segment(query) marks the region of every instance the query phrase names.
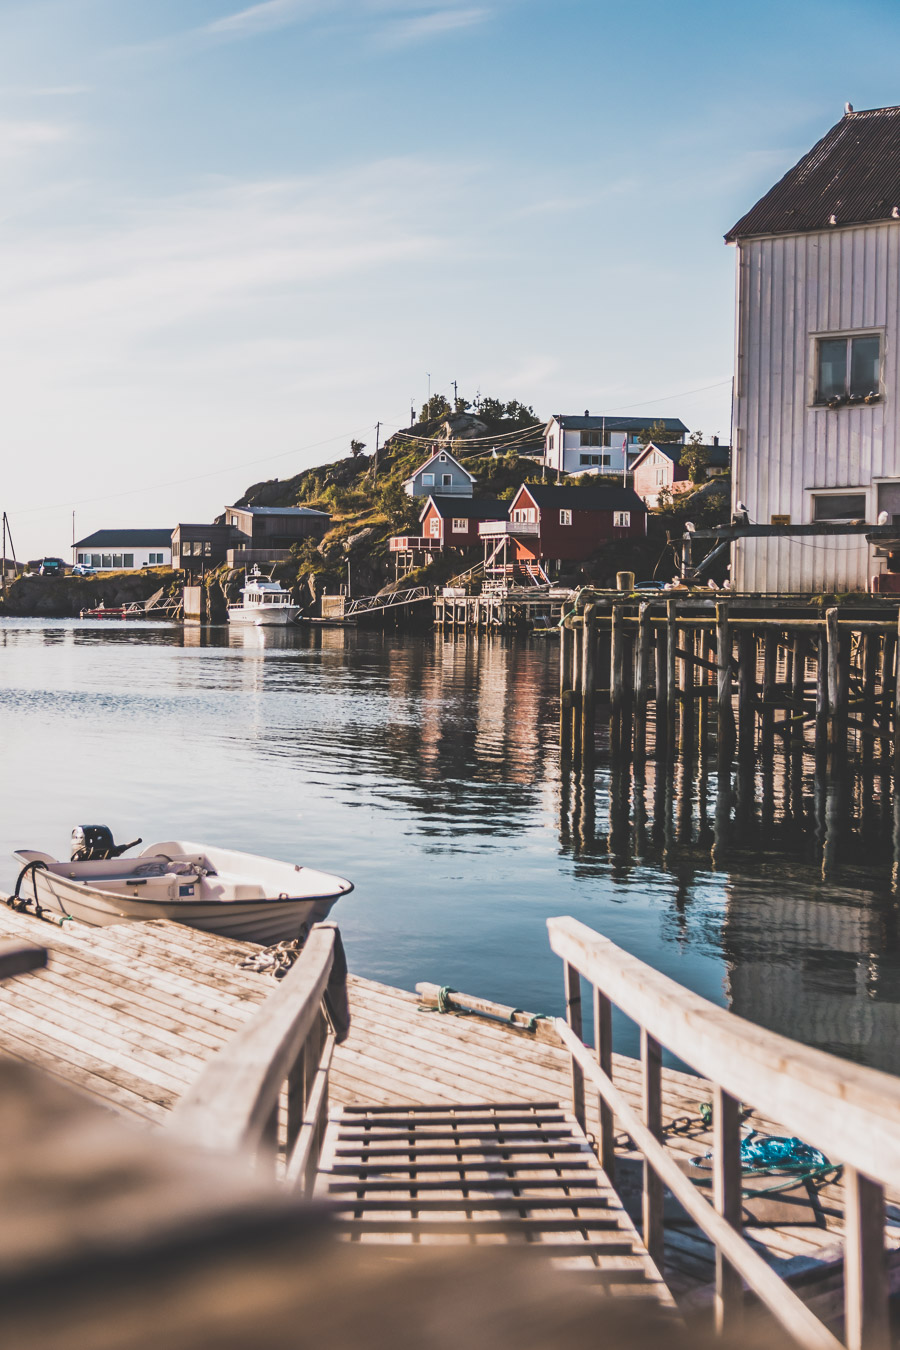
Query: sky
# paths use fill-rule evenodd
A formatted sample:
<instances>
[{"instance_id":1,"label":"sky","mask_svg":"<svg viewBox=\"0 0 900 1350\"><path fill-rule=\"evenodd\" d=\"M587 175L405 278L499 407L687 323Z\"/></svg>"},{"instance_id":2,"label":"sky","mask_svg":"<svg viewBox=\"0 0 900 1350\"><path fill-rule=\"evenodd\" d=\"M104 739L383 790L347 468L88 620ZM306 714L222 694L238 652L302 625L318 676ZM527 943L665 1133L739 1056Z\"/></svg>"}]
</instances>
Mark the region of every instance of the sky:
<instances>
[{"instance_id":1,"label":"sky","mask_svg":"<svg viewBox=\"0 0 900 1350\"><path fill-rule=\"evenodd\" d=\"M354 437L368 445L406 423L430 390L525 401L541 416L581 411L679 416L691 429L728 439L733 361L734 255L721 236L841 115L847 99L858 109L900 103L900 8L891 0L758 0L752 9L688 0L268 0L242 7L241 0L0 0L0 496L20 559L69 553L74 521L77 538L99 528L158 527L211 519L253 483L341 457Z\"/></svg>"}]
</instances>

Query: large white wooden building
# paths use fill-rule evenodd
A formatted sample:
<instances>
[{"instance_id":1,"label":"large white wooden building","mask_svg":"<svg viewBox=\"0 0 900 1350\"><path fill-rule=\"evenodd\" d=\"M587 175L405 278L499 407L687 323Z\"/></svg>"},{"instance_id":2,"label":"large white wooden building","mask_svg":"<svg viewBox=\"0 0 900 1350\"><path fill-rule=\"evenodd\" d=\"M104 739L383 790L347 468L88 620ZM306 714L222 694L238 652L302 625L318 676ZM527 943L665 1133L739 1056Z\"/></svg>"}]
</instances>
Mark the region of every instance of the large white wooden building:
<instances>
[{"instance_id":1,"label":"large white wooden building","mask_svg":"<svg viewBox=\"0 0 900 1350\"><path fill-rule=\"evenodd\" d=\"M849 108L842 120L743 217L725 237L737 249L737 314L733 493L754 523L781 524L860 520L875 524L881 511L900 522L900 107L854 112ZM740 540L733 547L732 577L735 589L771 592L864 590L886 566L861 535Z\"/></svg>"}]
</instances>

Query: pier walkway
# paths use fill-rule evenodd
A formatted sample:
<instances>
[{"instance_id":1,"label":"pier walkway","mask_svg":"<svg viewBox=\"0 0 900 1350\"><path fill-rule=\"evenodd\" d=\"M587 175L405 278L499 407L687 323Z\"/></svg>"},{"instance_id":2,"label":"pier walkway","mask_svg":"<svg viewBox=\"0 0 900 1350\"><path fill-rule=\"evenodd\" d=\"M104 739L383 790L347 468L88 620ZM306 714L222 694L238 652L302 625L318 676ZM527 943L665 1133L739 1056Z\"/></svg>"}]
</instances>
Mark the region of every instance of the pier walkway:
<instances>
[{"instance_id":1,"label":"pier walkway","mask_svg":"<svg viewBox=\"0 0 900 1350\"><path fill-rule=\"evenodd\" d=\"M633 1225L642 1218L642 1164L633 1139L620 1127L614 1138L615 1191L584 1138L602 1141L604 1129L596 1093L586 1092L584 1130L572 1108L572 1059L553 1023L541 1022L532 1030L454 1012L442 1016L418 995L350 975L348 982L351 1022L348 1038L335 1048L324 1080L331 1114L317 1187L337 1199L347 1234L370 1241L509 1241L554 1241L574 1263L614 1289L636 1281L657 1300L669 1299ZM0 1053L32 1063L128 1116L163 1125L219 1052L244 1030L279 986L270 976L239 966L252 947L169 923L124 924L102 930L47 923L0 905L0 940L25 939L48 949L48 966L0 983ZM834 1324L843 1310L843 1185L836 1181L743 1200L742 1233L776 1275L788 1280L825 1322ZM705 1079L661 1068L659 1133L667 1153L687 1175L693 1159L713 1148L715 1126L705 1109L716 1095ZM662 1266L666 1284L683 1308L712 1305L716 1269L715 1247L667 1195ZM645 1107L642 1063L613 1055L612 1077L625 1102L639 1114ZM888 1196L886 1237L894 1288L894 1257L900 1244L900 1210ZM784 1133L777 1122L748 1114L746 1123L769 1133ZM306 1069L304 1093L309 1096L314 1076Z\"/></svg>"}]
</instances>

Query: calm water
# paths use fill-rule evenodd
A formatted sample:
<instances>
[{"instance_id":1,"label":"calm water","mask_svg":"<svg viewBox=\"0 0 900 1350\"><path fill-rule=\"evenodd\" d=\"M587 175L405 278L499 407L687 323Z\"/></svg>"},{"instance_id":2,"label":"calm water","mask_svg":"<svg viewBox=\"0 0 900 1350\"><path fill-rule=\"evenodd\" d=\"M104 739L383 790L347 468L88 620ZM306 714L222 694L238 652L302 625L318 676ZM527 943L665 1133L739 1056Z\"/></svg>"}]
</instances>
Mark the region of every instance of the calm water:
<instances>
[{"instance_id":1,"label":"calm water","mask_svg":"<svg viewBox=\"0 0 900 1350\"><path fill-rule=\"evenodd\" d=\"M572 914L684 984L752 1019L844 1055L900 1073L900 979L893 807L876 776L826 789L802 766L777 765L727 795L703 768L612 772L601 742L592 773L561 777L556 717L557 647L550 642L332 631L261 634L155 626L0 620L0 721L3 750L0 885L8 889L16 876L10 850L27 845L63 855L74 823L108 823L118 839L182 837L254 851L339 872L357 887L335 910L355 972L405 987L427 979L536 1011L561 1012L561 969L547 945L545 919L554 914ZM622 1025L620 1048L634 1052L634 1035Z\"/></svg>"}]
</instances>

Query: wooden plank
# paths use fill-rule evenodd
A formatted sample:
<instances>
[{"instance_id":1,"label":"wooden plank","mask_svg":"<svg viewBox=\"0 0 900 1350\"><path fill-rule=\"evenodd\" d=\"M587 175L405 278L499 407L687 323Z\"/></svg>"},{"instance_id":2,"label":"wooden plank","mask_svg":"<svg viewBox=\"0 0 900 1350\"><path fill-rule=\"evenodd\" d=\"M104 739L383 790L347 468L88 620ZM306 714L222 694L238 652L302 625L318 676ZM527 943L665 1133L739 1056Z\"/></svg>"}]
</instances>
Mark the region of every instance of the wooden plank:
<instances>
[{"instance_id":1,"label":"wooden plank","mask_svg":"<svg viewBox=\"0 0 900 1350\"><path fill-rule=\"evenodd\" d=\"M661 1268L663 1257L663 1216L664 1196L662 1180L645 1157L643 1165L642 1217L644 1246L655 1265ZM641 1033L641 1059L643 1074L642 1115L647 1129L655 1138L662 1140L662 1128L660 1096L661 1045L642 1028Z\"/></svg>"},{"instance_id":2,"label":"wooden plank","mask_svg":"<svg viewBox=\"0 0 900 1350\"><path fill-rule=\"evenodd\" d=\"M383 1213L409 1212L422 1213L445 1212L459 1210L475 1213L508 1210L560 1211L572 1210L576 1218L582 1210L609 1209L608 1196L587 1194L572 1196L494 1195L487 1197L466 1197L455 1194L442 1197L406 1195L400 1198L383 1198L367 1195L354 1197L329 1194L329 1209L339 1213L349 1210L358 1210L368 1216ZM609 1219L609 1226L617 1225L617 1219Z\"/></svg>"},{"instance_id":3,"label":"wooden plank","mask_svg":"<svg viewBox=\"0 0 900 1350\"><path fill-rule=\"evenodd\" d=\"M851 1167L845 1167L843 1177L846 1201L845 1216L845 1304L847 1350L887 1350L891 1343L884 1237L884 1192L881 1186Z\"/></svg>"},{"instance_id":4,"label":"wooden plank","mask_svg":"<svg viewBox=\"0 0 900 1350\"><path fill-rule=\"evenodd\" d=\"M318 1014L331 971L335 947L335 928L319 924L312 929L299 959L253 1018L207 1066L173 1113L173 1127L195 1138L203 1138L207 1146L234 1152L259 1142L281 1086Z\"/></svg>"},{"instance_id":5,"label":"wooden plank","mask_svg":"<svg viewBox=\"0 0 900 1350\"><path fill-rule=\"evenodd\" d=\"M742 1171L740 1153L741 1106L739 1101L717 1088L714 1093L713 1114L714 1137L713 1158L713 1193L716 1210L735 1230L740 1231L742 1218ZM740 1323L743 1301L743 1284L740 1274L717 1248L716 1263L715 1324L718 1335L729 1333Z\"/></svg>"}]
</instances>

